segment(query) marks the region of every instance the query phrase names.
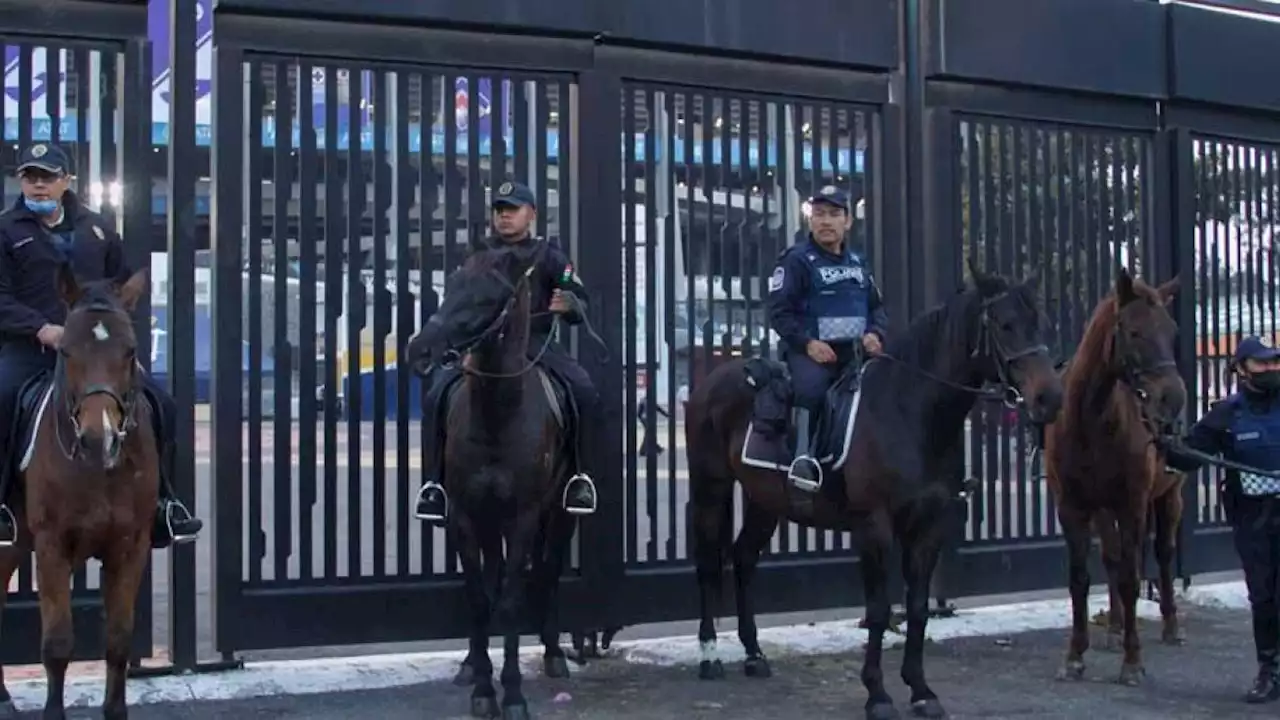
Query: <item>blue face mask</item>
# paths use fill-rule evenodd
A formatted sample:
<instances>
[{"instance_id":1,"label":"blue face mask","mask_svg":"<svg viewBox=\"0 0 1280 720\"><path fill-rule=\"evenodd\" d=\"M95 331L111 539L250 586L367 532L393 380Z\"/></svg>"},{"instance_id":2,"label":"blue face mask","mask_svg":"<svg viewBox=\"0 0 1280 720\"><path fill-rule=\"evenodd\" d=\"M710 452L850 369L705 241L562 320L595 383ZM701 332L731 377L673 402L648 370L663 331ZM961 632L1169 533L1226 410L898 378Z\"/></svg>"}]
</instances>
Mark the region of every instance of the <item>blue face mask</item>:
<instances>
[{"instance_id":1,"label":"blue face mask","mask_svg":"<svg viewBox=\"0 0 1280 720\"><path fill-rule=\"evenodd\" d=\"M35 200L24 197L24 203L27 208L34 213L41 215L49 215L57 211L59 203L55 200Z\"/></svg>"}]
</instances>

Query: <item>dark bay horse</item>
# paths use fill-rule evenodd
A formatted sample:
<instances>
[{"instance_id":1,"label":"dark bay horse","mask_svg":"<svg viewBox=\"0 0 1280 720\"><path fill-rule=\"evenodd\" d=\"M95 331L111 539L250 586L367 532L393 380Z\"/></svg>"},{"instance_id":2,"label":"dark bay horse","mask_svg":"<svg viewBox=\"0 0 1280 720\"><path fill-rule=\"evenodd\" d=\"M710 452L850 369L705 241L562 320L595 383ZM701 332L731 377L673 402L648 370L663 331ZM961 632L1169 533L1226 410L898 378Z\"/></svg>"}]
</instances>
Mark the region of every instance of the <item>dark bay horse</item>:
<instances>
[{"instance_id":1,"label":"dark bay horse","mask_svg":"<svg viewBox=\"0 0 1280 720\"><path fill-rule=\"evenodd\" d=\"M473 683L472 715L517 720L529 717L519 666L519 640L527 603L533 608L529 616L540 622L546 675L554 677L569 676L555 609L558 584L576 523L560 506L561 495L572 470L562 412L554 406L541 369L527 355L531 316L531 274L545 246L540 244L530 253L514 247L476 251L447 281L443 304L411 342L406 356L451 361L463 358L464 378L457 392L448 399L443 483L452 501L448 529L455 534L473 616L469 650L455 683ZM499 711L488 650L493 601L504 638L504 663L501 673L504 697ZM526 564L532 562L532 583L526 604Z\"/></svg>"},{"instance_id":2,"label":"dark bay horse","mask_svg":"<svg viewBox=\"0 0 1280 720\"><path fill-rule=\"evenodd\" d=\"M744 670L748 676L765 677L772 672L758 642L750 586L760 556L782 517L815 528L853 531L859 543L870 633L861 677L869 694L865 713L873 720L899 717L884 684L881 663L883 637L890 620L887 561L895 538L903 547L909 627L902 676L911 689L911 702L917 715L943 717L943 706L924 680L923 654L929 587L958 488L949 469L964 446L964 422L986 383L1024 400L1031 416L1045 422L1056 415L1061 399L1061 384L1042 338L1042 319L1035 287L970 269L973 283L912 323L910 329L889 341L885 354L870 361L865 367L848 454L837 482L827 482L808 504L796 505L785 473L750 466L740 459L758 392L789 391L783 366L761 359L732 361L719 366L696 386L687 407L686 431L690 473L694 549L701 600L702 678L717 679L725 673L716 653L715 617L721 600L721 575L731 539L735 481L747 491L742 529L732 547L740 639L748 656ZM753 364L773 367L772 378L764 383L746 378Z\"/></svg>"},{"instance_id":3,"label":"dark bay horse","mask_svg":"<svg viewBox=\"0 0 1280 720\"><path fill-rule=\"evenodd\" d=\"M1089 648L1088 597L1090 580L1087 562L1093 528L1102 536L1104 568L1120 602L1109 609L1114 621L1118 609L1122 619L1124 656L1119 682L1137 685L1144 673L1137 629L1136 606L1139 590L1138 564L1154 492L1165 481L1166 468L1154 441L1180 425L1187 392L1174 360L1177 326L1167 309L1178 289L1177 277L1155 289L1121 269L1112 292L1098 303L1063 379L1065 398L1062 415L1045 430L1045 466L1069 553L1069 584L1072 603L1072 633L1060 678L1081 679L1084 672L1083 654ZM1176 614L1169 591L1162 600L1166 638L1177 637Z\"/></svg>"},{"instance_id":4,"label":"dark bay horse","mask_svg":"<svg viewBox=\"0 0 1280 720\"><path fill-rule=\"evenodd\" d=\"M71 598L71 574L91 557L102 560L102 595L105 612L105 658L107 670L103 717L112 720L127 718L126 675L134 626L135 602L150 553L155 508L158 500L160 457L151 425L151 406L145 401L131 311L148 288L144 269L119 286L109 281L80 286L65 265L58 278L62 295L69 308L52 383L45 391L35 426L36 437L23 464L20 488L26 500L14 506L19 522L19 543L0 552L0 586L6 587L16 569L35 550L42 630L42 655L47 678L46 720L64 719L64 680L74 647ZM18 717L6 688L0 717Z\"/></svg>"}]
</instances>

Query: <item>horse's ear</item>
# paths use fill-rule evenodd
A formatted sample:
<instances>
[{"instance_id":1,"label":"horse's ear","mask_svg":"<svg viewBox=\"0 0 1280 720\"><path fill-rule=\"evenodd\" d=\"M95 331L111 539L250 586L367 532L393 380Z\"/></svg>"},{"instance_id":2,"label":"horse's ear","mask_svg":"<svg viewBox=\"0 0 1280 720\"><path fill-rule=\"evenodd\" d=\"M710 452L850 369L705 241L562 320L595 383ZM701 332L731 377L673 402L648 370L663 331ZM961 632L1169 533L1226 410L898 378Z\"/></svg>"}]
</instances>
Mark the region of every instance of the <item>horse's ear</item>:
<instances>
[{"instance_id":1,"label":"horse's ear","mask_svg":"<svg viewBox=\"0 0 1280 720\"><path fill-rule=\"evenodd\" d=\"M986 273L978 268L971 257L967 263L970 275L974 285L980 295L987 297L994 296L1007 289L1006 283L999 276Z\"/></svg>"},{"instance_id":2,"label":"horse's ear","mask_svg":"<svg viewBox=\"0 0 1280 720\"><path fill-rule=\"evenodd\" d=\"M75 306L83 294L82 290L68 262L59 266L56 279L59 295L69 308Z\"/></svg>"},{"instance_id":3,"label":"horse's ear","mask_svg":"<svg viewBox=\"0 0 1280 720\"><path fill-rule=\"evenodd\" d=\"M1166 306L1171 306L1180 289L1180 276L1175 275L1173 278L1160 285L1157 290L1162 301Z\"/></svg>"},{"instance_id":4,"label":"horse's ear","mask_svg":"<svg viewBox=\"0 0 1280 720\"><path fill-rule=\"evenodd\" d=\"M122 306L130 313L134 310L139 300L147 290L147 275L149 269L144 267L136 272L118 288L117 293Z\"/></svg>"},{"instance_id":5,"label":"horse's ear","mask_svg":"<svg viewBox=\"0 0 1280 720\"><path fill-rule=\"evenodd\" d=\"M1123 306L1137 299L1137 295L1134 288L1134 280L1125 267L1119 267L1115 287L1116 296L1119 306Z\"/></svg>"}]
</instances>

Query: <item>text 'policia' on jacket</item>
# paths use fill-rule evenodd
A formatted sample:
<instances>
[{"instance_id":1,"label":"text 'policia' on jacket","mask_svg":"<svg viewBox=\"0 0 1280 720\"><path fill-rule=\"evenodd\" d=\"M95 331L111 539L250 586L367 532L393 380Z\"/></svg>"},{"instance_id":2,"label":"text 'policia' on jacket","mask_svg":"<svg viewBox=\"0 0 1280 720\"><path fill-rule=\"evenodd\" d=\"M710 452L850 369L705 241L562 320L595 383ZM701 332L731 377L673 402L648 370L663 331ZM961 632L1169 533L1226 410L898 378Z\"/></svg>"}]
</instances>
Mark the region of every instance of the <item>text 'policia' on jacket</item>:
<instances>
[{"instance_id":1,"label":"text 'policia' on jacket","mask_svg":"<svg viewBox=\"0 0 1280 720\"><path fill-rule=\"evenodd\" d=\"M63 324L68 310L59 294L57 272L62 263L69 262L77 278L83 282L109 279L125 280L132 274L124 261L122 244L118 235L102 216L83 206L75 194L68 190L62 197L63 208L74 229L69 246L64 249L61 242L39 217L25 206L20 195L12 208L0 215L0 340L25 339L32 340L44 324Z\"/></svg>"}]
</instances>

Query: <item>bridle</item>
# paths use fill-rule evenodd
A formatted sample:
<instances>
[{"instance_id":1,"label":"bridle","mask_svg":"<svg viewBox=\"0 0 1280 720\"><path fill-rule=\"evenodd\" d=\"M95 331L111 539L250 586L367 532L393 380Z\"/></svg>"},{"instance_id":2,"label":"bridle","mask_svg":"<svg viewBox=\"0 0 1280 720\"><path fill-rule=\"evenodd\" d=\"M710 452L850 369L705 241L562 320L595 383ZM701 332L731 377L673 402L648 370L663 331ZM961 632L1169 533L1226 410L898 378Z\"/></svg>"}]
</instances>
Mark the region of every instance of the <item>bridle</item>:
<instances>
[{"instance_id":1,"label":"bridle","mask_svg":"<svg viewBox=\"0 0 1280 720\"><path fill-rule=\"evenodd\" d=\"M1013 379L1013 364L1024 358L1039 354L1048 355L1048 346L1043 343L1033 343L1013 351L1001 340L990 312L995 304L1011 296L1007 290L988 298L983 298L980 304L978 341L970 354L971 359L989 357L995 363L999 386L996 390L985 386L973 386L949 380L886 353L875 356L872 360L882 359L898 363L935 382L979 397L999 400L1012 410L1024 404L1025 400Z\"/></svg>"},{"instance_id":2,"label":"bridle","mask_svg":"<svg viewBox=\"0 0 1280 720\"><path fill-rule=\"evenodd\" d=\"M522 289L530 289L532 274L538 266L547 248L546 241L540 241L528 266L517 282L513 284L504 274L495 268L490 268L487 272L491 275L509 291L509 296L502 309L483 329L445 352L440 365L445 368L460 366L463 371L474 376L491 379L508 379L522 376L534 369L548 350L555 336L554 332L548 333L537 354L518 371L509 373L490 373L474 369L461 363L463 357L491 338L502 340L507 332L507 324ZM550 314L555 315L547 311L528 314L528 320ZM427 323L440 322L434 316Z\"/></svg>"},{"instance_id":3,"label":"bridle","mask_svg":"<svg viewBox=\"0 0 1280 720\"><path fill-rule=\"evenodd\" d=\"M114 403L122 418L121 426L114 429L114 436L111 440L112 456L118 455L128 435L138 426L136 410L140 393L138 380L140 368L136 358L130 363L125 391L121 394L114 386L104 383L90 383L78 395L70 390L68 383L66 366L68 355L65 349L59 349L54 372L54 391L60 397L63 418L70 427L75 440L68 444L62 434L62 423L55 422L57 443L66 457L73 460L79 458L82 445L80 441L84 434L79 418L84 403L88 398L100 395L108 396ZM91 302L84 310L104 312L120 312L101 298Z\"/></svg>"},{"instance_id":4,"label":"bridle","mask_svg":"<svg viewBox=\"0 0 1280 720\"><path fill-rule=\"evenodd\" d=\"M1159 374L1170 368L1176 368L1176 363L1171 357L1149 362L1134 361L1134 354L1128 351L1124 340L1126 336L1124 322L1121 315L1121 309L1117 307L1116 321L1112 329L1111 344L1111 364L1117 371L1119 381L1136 399L1142 424L1154 439L1161 435L1160 424L1152 417L1148 408L1149 394L1142 385L1142 380L1146 377Z\"/></svg>"}]
</instances>

